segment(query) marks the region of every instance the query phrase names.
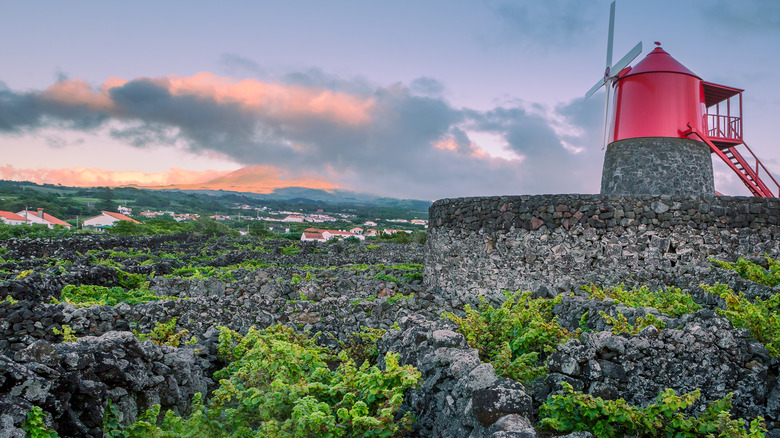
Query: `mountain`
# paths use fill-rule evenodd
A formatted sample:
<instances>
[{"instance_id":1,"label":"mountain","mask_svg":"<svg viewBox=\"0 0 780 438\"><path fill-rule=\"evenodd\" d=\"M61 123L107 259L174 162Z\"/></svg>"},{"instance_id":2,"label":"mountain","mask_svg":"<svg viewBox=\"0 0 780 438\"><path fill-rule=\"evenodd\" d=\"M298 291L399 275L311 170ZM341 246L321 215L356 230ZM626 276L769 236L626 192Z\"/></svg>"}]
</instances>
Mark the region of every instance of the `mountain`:
<instances>
[{"instance_id":1,"label":"mountain","mask_svg":"<svg viewBox=\"0 0 780 438\"><path fill-rule=\"evenodd\" d=\"M256 193L270 193L282 187L309 187L324 190L330 190L337 189L337 185L324 179L306 178L282 179L279 171L271 167L254 165L245 167L202 183L184 184L177 184L165 186L138 186L139 188L152 189L205 190L225 190L237 192Z\"/></svg>"},{"instance_id":2,"label":"mountain","mask_svg":"<svg viewBox=\"0 0 780 438\"><path fill-rule=\"evenodd\" d=\"M137 186L137 188L200 194L215 196L234 195L242 195L249 198L263 200L287 201L297 203L319 203L335 205L352 205L403 208L418 211L426 211L432 201L390 198L340 189L334 184L324 180L308 178L281 180L277 171L263 166L248 166L203 183L193 184L182 184L166 186L145 187Z\"/></svg>"}]
</instances>

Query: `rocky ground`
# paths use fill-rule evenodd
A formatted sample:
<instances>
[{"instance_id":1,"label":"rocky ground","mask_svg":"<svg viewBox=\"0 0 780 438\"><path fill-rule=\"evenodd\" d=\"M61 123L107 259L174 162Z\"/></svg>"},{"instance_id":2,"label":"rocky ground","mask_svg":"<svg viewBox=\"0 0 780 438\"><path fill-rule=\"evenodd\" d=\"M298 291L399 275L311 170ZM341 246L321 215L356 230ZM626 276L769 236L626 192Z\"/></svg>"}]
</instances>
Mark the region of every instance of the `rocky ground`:
<instances>
[{"instance_id":1,"label":"rocky ground","mask_svg":"<svg viewBox=\"0 0 780 438\"><path fill-rule=\"evenodd\" d=\"M404 405L417 419L412 436L532 437L547 433L535 429L539 405L566 382L578 389L608 399L622 398L642 406L654 400L660 389L672 388L680 392L702 389L702 404L734 392L734 415L749 419L763 415L773 437L775 422L780 420L779 361L745 329L737 329L713 310L723 304L715 297L691 290L704 309L674 319L650 308L629 308L615 302L594 300L578 289L565 293L554 311L562 326L572 331L586 326L586 333L565 343L546 359L550 374L530 386L498 376L491 364L481 362L478 351L469 347L453 322L441 318L442 311L464 312L447 297L423 286L424 247L417 244L377 243L301 244L297 242L185 236L143 237L82 236L60 241L14 240L0 242L0 325L0 437L23 437L22 423L33 405L43 407L48 423L63 436L102 436L102 423L108 399L118 410L121 422L130 422L152 404L186 414L194 393L208 393L216 386L211 374L223 365L216 357L217 325L244 332L251 326L262 328L279 323L310 333L323 332L317 341L334 348L365 326L388 330L379 342L379 350L399 352L402 363L414 365L422 372L423 384L406 395ZM124 286L138 279L148 282L148 291L163 299L141 303L78 307L62 298L66 285ZM599 312L615 315L619 311L631 321L650 312L666 322L666 329L649 327L634 336L613 334ZM173 347L140 340L134 333L149 333L157 323L176 319L176 330L187 330L190 344ZM767 298L778 291L743 280L730 271L714 270L702 282L723 282L752 296ZM60 333L67 327L76 341L64 342Z\"/></svg>"}]
</instances>

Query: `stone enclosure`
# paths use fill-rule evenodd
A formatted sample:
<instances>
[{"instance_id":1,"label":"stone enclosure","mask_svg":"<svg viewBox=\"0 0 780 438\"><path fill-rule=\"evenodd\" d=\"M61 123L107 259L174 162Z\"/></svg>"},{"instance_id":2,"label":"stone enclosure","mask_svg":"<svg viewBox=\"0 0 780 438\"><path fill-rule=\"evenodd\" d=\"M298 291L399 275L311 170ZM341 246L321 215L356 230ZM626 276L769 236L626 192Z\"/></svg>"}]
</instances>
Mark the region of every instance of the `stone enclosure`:
<instances>
[{"instance_id":1,"label":"stone enclosure","mask_svg":"<svg viewBox=\"0 0 780 438\"><path fill-rule=\"evenodd\" d=\"M474 301L479 294L495 301L502 299L501 291L531 290L541 295L553 296L575 290L581 285L591 283L601 286L625 285L676 286L694 293L699 284L710 276L711 266L707 258L733 260L740 256L780 256L780 200L742 197L619 195L539 195L445 199L435 202L430 208L429 234L426 244L425 276L426 286L452 301L454 306Z\"/></svg>"}]
</instances>

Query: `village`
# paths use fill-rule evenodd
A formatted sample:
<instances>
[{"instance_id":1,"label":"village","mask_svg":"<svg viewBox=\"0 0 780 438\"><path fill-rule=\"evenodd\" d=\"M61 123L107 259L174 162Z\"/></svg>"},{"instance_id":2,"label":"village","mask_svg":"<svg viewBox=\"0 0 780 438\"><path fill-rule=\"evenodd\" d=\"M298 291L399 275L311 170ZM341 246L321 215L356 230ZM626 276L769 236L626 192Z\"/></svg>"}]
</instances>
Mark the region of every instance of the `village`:
<instances>
[{"instance_id":1,"label":"village","mask_svg":"<svg viewBox=\"0 0 780 438\"><path fill-rule=\"evenodd\" d=\"M300 240L323 242L353 238L359 240L381 236L392 236L398 233L412 234L416 230L422 231L428 228L428 219L380 219L361 221L357 220L356 215L347 213L325 213L321 208L315 213L306 213L290 211L275 211L265 207L251 207L247 205L237 205L238 215L211 215L207 218L219 222L242 224L248 221L255 221L265 224L268 231L277 234L300 233ZM179 222L198 220L203 216L195 213L177 213L173 211L152 211L148 210L138 213L135 219L131 208L118 206L117 211L102 211L97 215L81 219L77 217L73 224L45 212L43 208L28 209L17 212L0 211L0 224L15 226L44 226L50 229L61 227L70 230L87 230L100 232L113 227L122 220L135 224L142 224L142 220L149 220L169 218ZM333 224L337 229L314 227L302 228L308 224L326 224ZM238 230L242 235L247 234L249 226Z\"/></svg>"}]
</instances>

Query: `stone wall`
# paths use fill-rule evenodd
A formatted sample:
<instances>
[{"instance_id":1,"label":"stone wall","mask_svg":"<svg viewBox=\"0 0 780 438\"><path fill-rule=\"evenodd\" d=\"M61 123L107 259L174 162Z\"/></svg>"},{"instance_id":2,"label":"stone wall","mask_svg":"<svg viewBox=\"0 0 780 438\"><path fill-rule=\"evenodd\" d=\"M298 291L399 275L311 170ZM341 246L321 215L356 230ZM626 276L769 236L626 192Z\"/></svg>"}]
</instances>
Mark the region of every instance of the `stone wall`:
<instances>
[{"instance_id":1,"label":"stone wall","mask_svg":"<svg viewBox=\"0 0 780 438\"><path fill-rule=\"evenodd\" d=\"M542 296L553 296L591 282L603 286L620 284L649 286L674 285L693 292L701 282L708 282L712 275L710 258L733 260L740 256L780 256L780 200L742 197L699 197L635 195L542 195L445 199L435 202L430 208L429 234L426 244L425 276L426 286L456 307L476 300L479 294L498 301L501 297L500 290L531 290Z\"/></svg>"},{"instance_id":2,"label":"stone wall","mask_svg":"<svg viewBox=\"0 0 780 438\"><path fill-rule=\"evenodd\" d=\"M609 144L606 151L602 175L601 194L633 194L701 195L705 196L714 194L714 183L711 151L707 145L699 141L675 138L635 138L617 141Z\"/></svg>"},{"instance_id":3,"label":"stone wall","mask_svg":"<svg viewBox=\"0 0 780 438\"><path fill-rule=\"evenodd\" d=\"M157 322L166 322L176 317L178 329L187 329L193 336L203 339L216 334L215 326L222 325L243 332L253 325L261 329L280 322L312 333L323 332L322 341L336 345L338 340L347 340L349 334L367 326L386 329L401 318L413 313L423 313L435 318L434 296L424 292L421 280L398 284L374 278L378 273L402 279L406 271L393 269L341 270L314 271L292 267L270 267L246 272L233 271L237 280L168 278L158 277L151 281L150 289L160 296L172 296L180 299L155 301L133 306L123 302L116 306L95 306L79 308L67 303L54 304L26 299L0 306L0 354L12 354L39 340L57 343L61 338L52 331L68 324L77 336L98 336L113 330L137 330L144 333L150 332ZM61 284L43 276L0 284L0 290L22 291L45 284ZM313 271L317 278L306 279ZM27 298L37 296L28 292Z\"/></svg>"}]
</instances>

